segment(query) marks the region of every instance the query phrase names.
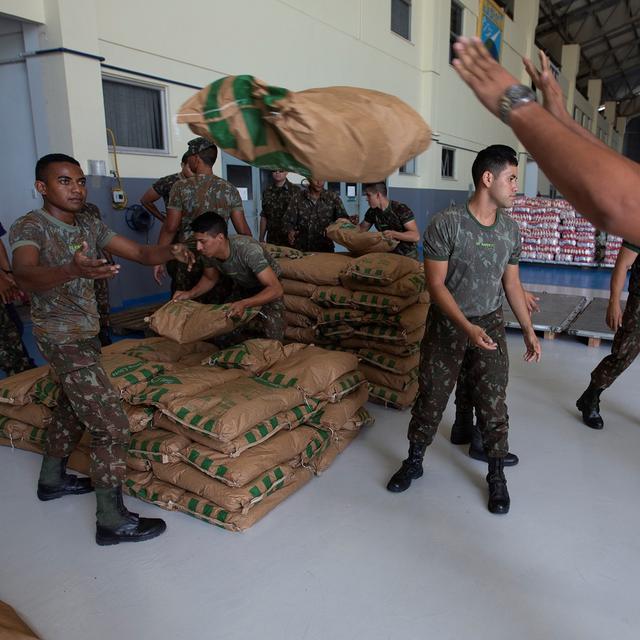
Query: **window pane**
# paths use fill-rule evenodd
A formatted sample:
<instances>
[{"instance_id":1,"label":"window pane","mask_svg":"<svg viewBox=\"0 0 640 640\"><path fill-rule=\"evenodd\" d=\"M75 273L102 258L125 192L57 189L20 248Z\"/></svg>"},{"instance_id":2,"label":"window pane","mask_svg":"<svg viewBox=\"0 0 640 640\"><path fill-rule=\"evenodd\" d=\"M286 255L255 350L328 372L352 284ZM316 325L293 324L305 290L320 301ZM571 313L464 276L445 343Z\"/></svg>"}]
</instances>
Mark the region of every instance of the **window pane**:
<instances>
[{"instance_id":1,"label":"window pane","mask_svg":"<svg viewBox=\"0 0 640 640\"><path fill-rule=\"evenodd\" d=\"M411 0L391 0L391 30L401 36L410 41L411 4Z\"/></svg>"},{"instance_id":2,"label":"window pane","mask_svg":"<svg viewBox=\"0 0 640 640\"><path fill-rule=\"evenodd\" d=\"M450 27L450 37L449 60L451 64L455 56L454 54L453 45L455 43L458 36L462 35L463 17L463 8L455 2L452 2L451 6Z\"/></svg>"},{"instance_id":3,"label":"window pane","mask_svg":"<svg viewBox=\"0 0 640 640\"><path fill-rule=\"evenodd\" d=\"M328 182L327 185L327 190L336 193L340 196L341 187L341 183L339 182Z\"/></svg>"},{"instance_id":4,"label":"window pane","mask_svg":"<svg viewBox=\"0 0 640 640\"><path fill-rule=\"evenodd\" d=\"M442 147L441 168L441 177L454 178L454 167L455 151L456 150Z\"/></svg>"},{"instance_id":5,"label":"window pane","mask_svg":"<svg viewBox=\"0 0 640 640\"><path fill-rule=\"evenodd\" d=\"M412 158L399 168L399 173L404 174L416 175L416 157Z\"/></svg>"},{"instance_id":6,"label":"window pane","mask_svg":"<svg viewBox=\"0 0 640 640\"><path fill-rule=\"evenodd\" d=\"M161 150L165 148L162 122L162 107L161 90L103 79L103 88L106 126L112 130L116 138L116 142L119 147L125 147Z\"/></svg>"}]
</instances>

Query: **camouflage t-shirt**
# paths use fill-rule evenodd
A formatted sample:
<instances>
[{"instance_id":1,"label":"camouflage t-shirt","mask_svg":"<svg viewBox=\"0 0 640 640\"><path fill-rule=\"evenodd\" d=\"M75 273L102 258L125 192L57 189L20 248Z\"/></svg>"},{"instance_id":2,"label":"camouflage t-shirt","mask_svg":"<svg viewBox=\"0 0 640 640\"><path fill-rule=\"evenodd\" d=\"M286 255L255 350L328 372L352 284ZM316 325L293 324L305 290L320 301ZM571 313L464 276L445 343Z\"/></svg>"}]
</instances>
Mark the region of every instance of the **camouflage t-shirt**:
<instances>
[{"instance_id":1,"label":"camouflage t-shirt","mask_svg":"<svg viewBox=\"0 0 640 640\"><path fill-rule=\"evenodd\" d=\"M488 226L482 225L470 212L467 205L455 205L433 216L424 234L424 255L426 259L449 262L445 284L463 313L468 318L486 315L501 307L504 297L502 278L508 264L518 264L521 251L520 233L517 223L502 210L498 209L495 224Z\"/></svg>"},{"instance_id":2,"label":"camouflage t-shirt","mask_svg":"<svg viewBox=\"0 0 640 640\"><path fill-rule=\"evenodd\" d=\"M632 265L630 272L628 290L629 294L634 295L640 294L640 256L639 254ZM623 241L622 246L635 252L640 254L640 247L626 241Z\"/></svg>"},{"instance_id":3,"label":"camouflage t-shirt","mask_svg":"<svg viewBox=\"0 0 640 640\"><path fill-rule=\"evenodd\" d=\"M182 218L177 238L177 242L186 242L193 234L190 227L190 223L201 214L210 211L216 212L228 221L233 211L238 210L243 211L242 201L237 188L225 180L214 175L196 175L176 182L170 192L168 207L182 211Z\"/></svg>"},{"instance_id":4,"label":"camouflage t-shirt","mask_svg":"<svg viewBox=\"0 0 640 640\"><path fill-rule=\"evenodd\" d=\"M270 266L277 276L281 277L281 268L273 257L263 247L259 242L247 236L229 236L230 253L229 257L223 261L216 258L203 257L204 267L215 267L219 272L228 276L232 279L235 287L249 291L264 288L256 276L265 269Z\"/></svg>"},{"instance_id":5,"label":"camouflage t-shirt","mask_svg":"<svg viewBox=\"0 0 640 640\"><path fill-rule=\"evenodd\" d=\"M262 196L262 210L260 215L265 218L267 222L266 232L266 241L272 244L287 246L289 245L287 234L285 227L285 218L288 206L293 196L300 191L300 187L286 180L282 187L278 187L274 184L268 187L264 192Z\"/></svg>"},{"instance_id":6,"label":"camouflage t-shirt","mask_svg":"<svg viewBox=\"0 0 640 640\"><path fill-rule=\"evenodd\" d=\"M287 210L285 227L286 231L295 230L297 234L293 247L302 251L325 252L334 252L334 246L333 241L326 237L326 227L339 218L348 216L339 195L331 191L321 190L317 202L311 198L307 189L302 189L293 196Z\"/></svg>"},{"instance_id":7,"label":"camouflage t-shirt","mask_svg":"<svg viewBox=\"0 0 640 640\"><path fill-rule=\"evenodd\" d=\"M378 207L374 208L369 208L365 214L364 221L369 224L375 226L378 231L382 232L388 230L392 230L402 232L406 231L404 224L415 220L415 217L411 209L406 205L396 201L390 200L388 206L384 211ZM417 243L413 242L400 241L394 252L403 255L416 259L418 259Z\"/></svg>"},{"instance_id":8,"label":"camouflage t-shirt","mask_svg":"<svg viewBox=\"0 0 640 640\"><path fill-rule=\"evenodd\" d=\"M173 185L182 178L181 173L175 173L160 178L155 182L153 183L152 188L162 197L165 206L165 210L168 208L169 198Z\"/></svg>"},{"instance_id":9,"label":"camouflage t-shirt","mask_svg":"<svg viewBox=\"0 0 640 640\"><path fill-rule=\"evenodd\" d=\"M69 225L53 217L42 208L20 217L10 228L10 241L12 250L28 245L39 248L39 265L45 267L59 267L71 262L76 251L81 248L83 242L88 242L88 256L95 259L115 235L103 222L90 213L83 211L75 215L75 225ZM66 343L94 337L100 329L99 318L94 290L94 279L77 278L46 291L31 292L31 312L35 335L47 337L59 343Z\"/></svg>"}]
</instances>

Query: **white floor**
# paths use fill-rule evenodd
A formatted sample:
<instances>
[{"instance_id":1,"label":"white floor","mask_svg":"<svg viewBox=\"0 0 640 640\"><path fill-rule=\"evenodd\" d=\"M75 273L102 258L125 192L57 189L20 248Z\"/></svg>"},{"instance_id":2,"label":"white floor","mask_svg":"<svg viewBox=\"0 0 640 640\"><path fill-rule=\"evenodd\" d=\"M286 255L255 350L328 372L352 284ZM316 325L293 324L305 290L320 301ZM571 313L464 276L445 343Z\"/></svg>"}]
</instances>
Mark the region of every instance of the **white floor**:
<instances>
[{"instance_id":1,"label":"white floor","mask_svg":"<svg viewBox=\"0 0 640 640\"><path fill-rule=\"evenodd\" d=\"M94 498L89 495L40 504L34 495L39 459L32 454L0 448L0 599L11 603L46 640L206 638L284 640L401 639L637 640L640 635L640 611L636 592L640 566L640 425L638 419L640 362L633 365L603 397L604 432L593 431L580 424L573 402L587 384L588 373L609 348L592 349L567 338L544 343L543 362L536 366L523 364L521 336L515 332L509 335L512 362L509 401L512 426L511 448L521 456L521 464L507 472L513 507L508 516L493 516L486 511L485 468L447 441L453 414L451 403L436 441L428 452L426 474L404 494L392 495L383 486L406 452L405 432L409 414L372 407L378 423L362 434L325 475L313 481L245 534L229 534L181 514L164 512L130 498L130 508L167 518L167 534L148 543L100 548L93 541Z\"/></svg>"}]
</instances>

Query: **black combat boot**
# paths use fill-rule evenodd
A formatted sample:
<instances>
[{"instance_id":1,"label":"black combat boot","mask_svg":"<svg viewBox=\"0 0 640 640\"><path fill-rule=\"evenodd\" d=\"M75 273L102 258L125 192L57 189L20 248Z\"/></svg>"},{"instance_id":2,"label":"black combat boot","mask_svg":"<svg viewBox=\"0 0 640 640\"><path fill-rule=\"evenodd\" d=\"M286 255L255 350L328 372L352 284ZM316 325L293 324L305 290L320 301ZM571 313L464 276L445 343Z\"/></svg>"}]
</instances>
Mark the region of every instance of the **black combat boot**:
<instances>
[{"instance_id":1,"label":"black combat boot","mask_svg":"<svg viewBox=\"0 0 640 640\"><path fill-rule=\"evenodd\" d=\"M456 409L456 413L455 420L452 426L450 438L451 443L457 445L461 445L470 443L472 439L473 421L473 409L469 410L470 411Z\"/></svg>"},{"instance_id":2,"label":"black combat boot","mask_svg":"<svg viewBox=\"0 0 640 640\"><path fill-rule=\"evenodd\" d=\"M427 445L416 443L410 443L408 458L403 462L401 467L392 477L387 485L387 489L392 492L402 492L410 487L412 480L420 478L423 474L422 462Z\"/></svg>"},{"instance_id":3,"label":"black combat boot","mask_svg":"<svg viewBox=\"0 0 640 640\"><path fill-rule=\"evenodd\" d=\"M42 501L48 501L62 497L66 495L75 495L88 493L94 490L90 478L86 478L66 473L66 468L69 457L58 458L45 455L42 463L37 490L37 496Z\"/></svg>"},{"instance_id":4,"label":"black combat boot","mask_svg":"<svg viewBox=\"0 0 640 640\"><path fill-rule=\"evenodd\" d=\"M491 513L498 514L505 514L509 512L510 502L506 479L504 473L504 462L503 458L489 457L488 460L489 469L486 479L488 483L489 491L488 508Z\"/></svg>"},{"instance_id":5,"label":"black combat boot","mask_svg":"<svg viewBox=\"0 0 640 640\"><path fill-rule=\"evenodd\" d=\"M477 422L472 431L471 441L468 454L472 458L484 462L488 462L488 457L484 450L481 432ZM504 466L514 466L518 464L519 460L518 456L512 453L507 453L504 459Z\"/></svg>"},{"instance_id":6,"label":"black combat boot","mask_svg":"<svg viewBox=\"0 0 640 640\"><path fill-rule=\"evenodd\" d=\"M592 383L588 387L576 403L577 408L581 411L584 424L590 428L599 430L603 429L604 423L600 414L599 399L603 389L597 389Z\"/></svg>"},{"instance_id":7,"label":"black combat boot","mask_svg":"<svg viewBox=\"0 0 640 640\"><path fill-rule=\"evenodd\" d=\"M113 545L123 542L135 542L148 540L157 537L165 531L167 525L162 519L150 518L142 518L136 513L129 512L123 503L122 490L119 486L118 488L100 488L96 489L97 507L97 520L96 541L99 546Z\"/></svg>"}]
</instances>

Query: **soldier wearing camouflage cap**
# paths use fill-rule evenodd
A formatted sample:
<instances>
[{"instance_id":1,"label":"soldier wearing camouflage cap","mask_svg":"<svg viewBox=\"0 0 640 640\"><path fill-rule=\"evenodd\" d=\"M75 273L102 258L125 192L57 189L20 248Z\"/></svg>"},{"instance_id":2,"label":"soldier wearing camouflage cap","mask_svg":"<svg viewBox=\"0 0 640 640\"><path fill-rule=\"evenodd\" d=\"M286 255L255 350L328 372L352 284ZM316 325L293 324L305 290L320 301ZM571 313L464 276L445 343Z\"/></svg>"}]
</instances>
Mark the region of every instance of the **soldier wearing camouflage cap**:
<instances>
[{"instance_id":1,"label":"soldier wearing camouflage cap","mask_svg":"<svg viewBox=\"0 0 640 640\"><path fill-rule=\"evenodd\" d=\"M179 258L189 261L193 258L183 245L151 246L138 244L109 230L100 219L86 210L86 178L77 160L63 154L50 154L37 161L35 187L43 198L43 206L21 217L13 224L10 233L15 278L20 286L31 293L31 310L34 338L60 383L60 393L47 436L37 492L40 500L46 501L96 490L96 542L101 545L146 540L161 534L165 529L165 521L140 517L124 508L122 486L126 478L126 459L129 441L129 423L118 394L111 384L100 362L99 317L93 282L114 277L119 273L119 265L110 264L100 256L101 250L148 266ZM86 429L90 434L90 479L65 473L67 461Z\"/></svg>"},{"instance_id":2,"label":"soldier wearing camouflage cap","mask_svg":"<svg viewBox=\"0 0 640 640\"><path fill-rule=\"evenodd\" d=\"M195 249L190 224L197 216L215 209L226 221L231 220L238 234L252 236L251 231L246 220L241 198L236 187L229 182L213 174L213 167L218 155L218 148L214 143L202 137L198 137L189 141L186 154L188 167L194 175L189 178L176 182L170 191L166 218L163 223L158 240L158 246L167 245L174 241L188 244L191 249ZM203 271L202 261L198 260L189 272L184 265L174 262L167 263L167 270L172 280L172 291L191 289L201 278ZM211 291L199 301L211 303L220 302L229 292L223 286Z\"/></svg>"},{"instance_id":3,"label":"soldier wearing camouflage cap","mask_svg":"<svg viewBox=\"0 0 640 640\"><path fill-rule=\"evenodd\" d=\"M525 361L539 361L540 346L532 326L519 276L520 236L517 223L502 210L512 206L517 189L517 156L512 148L496 144L479 153L473 164L472 173L476 191L466 205L454 205L432 217L424 236L425 274L432 303L428 313L425 333L421 346L419 389L408 430L409 456L387 484L388 491L399 492L406 490L412 481L423 475L422 461L427 446L432 442L465 358L469 359L469 374L474 381L473 403L479 414L484 448L488 458L489 510L493 513L507 513L511 505L504 473L504 459L508 452L508 417L505 399L508 376L508 356L502 308L504 293L522 328L526 348Z\"/></svg>"}]
</instances>

